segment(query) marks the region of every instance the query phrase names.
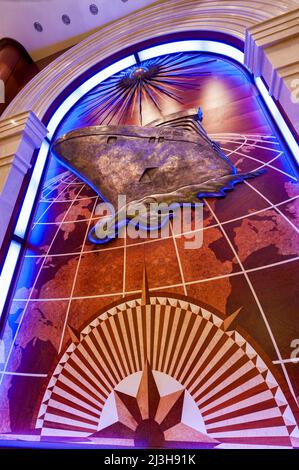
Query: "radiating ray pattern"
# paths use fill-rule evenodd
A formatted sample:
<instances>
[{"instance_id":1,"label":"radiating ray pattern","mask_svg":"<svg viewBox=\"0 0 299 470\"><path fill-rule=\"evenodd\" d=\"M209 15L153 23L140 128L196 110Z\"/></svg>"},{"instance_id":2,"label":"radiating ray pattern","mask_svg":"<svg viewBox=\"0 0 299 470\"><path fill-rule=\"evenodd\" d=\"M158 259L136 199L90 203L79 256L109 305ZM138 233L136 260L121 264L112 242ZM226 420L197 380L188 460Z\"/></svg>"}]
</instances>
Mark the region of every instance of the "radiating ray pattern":
<instances>
[{"instance_id":1,"label":"radiating ray pattern","mask_svg":"<svg viewBox=\"0 0 299 470\"><path fill-rule=\"evenodd\" d=\"M161 113L161 99L165 98L171 100L182 102L182 92L186 89L199 90L198 78L212 74L205 68L211 63L217 60L203 57L199 54L187 54L178 53L160 57L142 62L116 74L92 90L84 99L78 107L78 116L88 124L121 124L128 115L133 115L135 109L138 109L138 118L142 126L142 114L144 102L150 102Z\"/></svg>"},{"instance_id":2,"label":"radiating ray pattern","mask_svg":"<svg viewBox=\"0 0 299 470\"><path fill-rule=\"evenodd\" d=\"M272 372L273 367L269 360L262 358L250 343L231 326L238 312L223 320L214 313L193 303L192 299L169 297L151 297L146 305L138 296L134 299L123 300L102 313L80 332L72 330L73 342L64 353L49 382L38 416L36 428L40 430L41 438L71 438L112 437L102 433L97 434L99 420L108 397L118 384L128 376L142 370L147 360L153 370L166 374L180 383L182 390L188 390L203 419L207 435L214 443L277 446L291 447L292 433L297 432L296 422L283 391ZM193 433L195 447L207 444L207 438L203 444ZM121 434L121 438L132 438L132 432L127 432ZM128 419L124 418L123 425L128 429ZM167 435L167 439L175 441L175 436ZM153 385L150 393L153 400ZM124 417L124 408L120 416Z\"/></svg>"}]
</instances>

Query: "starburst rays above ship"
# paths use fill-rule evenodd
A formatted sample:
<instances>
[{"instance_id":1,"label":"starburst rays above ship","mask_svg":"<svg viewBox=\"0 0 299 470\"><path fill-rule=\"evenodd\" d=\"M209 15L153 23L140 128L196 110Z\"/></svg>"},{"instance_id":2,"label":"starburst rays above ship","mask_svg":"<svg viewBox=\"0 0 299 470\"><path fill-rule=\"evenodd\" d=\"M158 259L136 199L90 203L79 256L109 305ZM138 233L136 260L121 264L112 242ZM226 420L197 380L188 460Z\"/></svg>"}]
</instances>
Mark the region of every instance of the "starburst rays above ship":
<instances>
[{"instance_id":1,"label":"starburst rays above ship","mask_svg":"<svg viewBox=\"0 0 299 470\"><path fill-rule=\"evenodd\" d=\"M92 90L84 99L79 106L78 115L86 124L120 124L137 109L139 123L142 125L142 115L145 102L151 103L157 111L161 114L161 100L166 98L181 103L183 91L187 89L199 90L198 78L211 75L207 66L216 59L204 57L198 54L186 54L178 53L160 57L142 62L116 74Z\"/></svg>"}]
</instances>

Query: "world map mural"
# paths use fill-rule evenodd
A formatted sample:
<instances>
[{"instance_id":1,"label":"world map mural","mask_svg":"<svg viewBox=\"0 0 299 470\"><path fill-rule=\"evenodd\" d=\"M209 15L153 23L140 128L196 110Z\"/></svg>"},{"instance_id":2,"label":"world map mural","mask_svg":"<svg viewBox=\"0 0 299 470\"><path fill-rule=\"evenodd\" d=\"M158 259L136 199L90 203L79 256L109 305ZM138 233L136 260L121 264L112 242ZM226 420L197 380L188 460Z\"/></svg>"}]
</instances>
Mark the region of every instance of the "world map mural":
<instances>
[{"instance_id":1,"label":"world map mural","mask_svg":"<svg viewBox=\"0 0 299 470\"><path fill-rule=\"evenodd\" d=\"M179 229L170 221L170 233L166 236L161 232L157 238L133 239L125 235L102 245L93 244L88 235L100 219L96 209L102 197L58 158L52 155L32 225L4 334L4 361L0 365L1 438L79 444L84 447L97 446L183 448L218 448L299 447L299 396L298 361L292 359L294 341L299 337L298 312L299 306L298 287L299 217L297 173L279 135L269 119L254 86L244 72L231 62L205 54L173 57L175 68L180 59L179 77L172 73L170 56L159 62L168 65L163 75L172 74L166 88L175 87L179 100L156 90L157 107L146 94L142 95L142 126L173 113L180 113L201 106L203 118L202 124L210 139L219 143L223 152L239 173L264 172L257 177L246 181L220 197L203 198L203 227L199 229L190 220L190 226ZM104 106L102 90L94 90L73 108L58 130L56 138L86 126L102 124L93 106L95 97ZM110 125L140 125L140 107L136 99L125 113L120 107ZM185 241L200 230L203 244L196 249L186 249ZM141 82L135 77L129 85Z\"/></svg>"}]
</instances>

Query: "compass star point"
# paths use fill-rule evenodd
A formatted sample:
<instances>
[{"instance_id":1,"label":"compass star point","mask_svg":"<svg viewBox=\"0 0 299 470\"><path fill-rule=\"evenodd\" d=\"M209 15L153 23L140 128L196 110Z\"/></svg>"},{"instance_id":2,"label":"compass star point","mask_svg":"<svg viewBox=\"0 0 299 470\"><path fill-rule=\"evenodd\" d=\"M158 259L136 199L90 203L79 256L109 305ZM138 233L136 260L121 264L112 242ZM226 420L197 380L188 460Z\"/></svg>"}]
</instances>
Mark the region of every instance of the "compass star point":
<instances>
[{"instance_id":1,"label":"compass star point","mask_svg":"<svg viewBox=\"0 0 299 470\"><path fill-rule=\"evenodd\" d=\"M107 438L134 439L135 446L140 447L153 448L159 448L173 446L180 446L183 442L190 446L199 444L207 448L218 446L219 442L204 433L202 433L182 422L186 390L182 388L171 393L161 396L158 387L157 383L148 359L145 362L136 397L123 392L119 390L114 390L115 403L118 420L114 423L99 431L90 437L97 438Z\"/></svg>"}]
</instances>

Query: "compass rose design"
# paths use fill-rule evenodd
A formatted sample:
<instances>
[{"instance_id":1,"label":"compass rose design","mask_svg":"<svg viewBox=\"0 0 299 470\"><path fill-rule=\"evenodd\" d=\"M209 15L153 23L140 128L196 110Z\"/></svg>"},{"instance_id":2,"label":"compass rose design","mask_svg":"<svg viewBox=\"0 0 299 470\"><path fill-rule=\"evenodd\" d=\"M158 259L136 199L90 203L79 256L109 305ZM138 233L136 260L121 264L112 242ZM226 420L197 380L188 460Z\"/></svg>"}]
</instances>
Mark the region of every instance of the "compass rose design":
<instances>
[{"instance_id":1,"label":"compass rose design","mask_svg":"<svg viewBox=\"0 0 299 470\"><path fill-rule=\"evenodd\" d=\"M241 309L226 316L205 305L199 305L196 300L182 295L149 291L147 276L144 270L142 292L120 300L105 308L80 332L68 325L71 342L60 359L49 382L39 409L36 427L42 440L69 441L79 442L83 445L160 448L167 447L219 448L269 446L292 447L297 445L299 433L283 380L273 367L270 359L261 352L247 334L238 331L237 323Z\"/></svg>"},{"instance_id":2,"label":"compass rose design","mask_svg":"<svg viewBox=\"0 0 299 470\"><path fill-rule=\"evenodd\" d=\"M117 421L95 433L89 438L118 438L121 436L128 439L133 439L136 447L154 448L169 447L180 447L197 444L204 448L212 448L218 445L218 441L182 422L183 416L183 412L186 390L182 387L178 390L168 394L161 396L150 365L147 360L143 369L136 397L115 389L113 395L117 416Z\"/></svg>"}]
</instances>

